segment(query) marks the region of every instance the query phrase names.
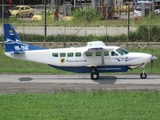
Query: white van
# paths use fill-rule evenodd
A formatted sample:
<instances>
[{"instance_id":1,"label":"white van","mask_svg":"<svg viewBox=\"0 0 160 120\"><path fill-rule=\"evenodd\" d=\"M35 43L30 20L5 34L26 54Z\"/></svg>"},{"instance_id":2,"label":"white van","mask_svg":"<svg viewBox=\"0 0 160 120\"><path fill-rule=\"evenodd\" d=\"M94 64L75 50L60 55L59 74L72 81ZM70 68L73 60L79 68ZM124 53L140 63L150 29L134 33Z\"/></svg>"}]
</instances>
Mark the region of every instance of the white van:
<instances>
[{"instance_id":1,"label":"white van","mask_svg":"<svg viewBox=\"0 0 160 120\"><path fill-rule=\"evenodd\" d=\"M152 2L150 1L138 1L136 7L135 5L134 13L133 13L135 17L140 16L142 16L144 13L146 15L149 14L150 10L151 12L152 6ZM144 6L144 12L143 14L142 12L143 4Z\"/></svg>"}]
</instances>

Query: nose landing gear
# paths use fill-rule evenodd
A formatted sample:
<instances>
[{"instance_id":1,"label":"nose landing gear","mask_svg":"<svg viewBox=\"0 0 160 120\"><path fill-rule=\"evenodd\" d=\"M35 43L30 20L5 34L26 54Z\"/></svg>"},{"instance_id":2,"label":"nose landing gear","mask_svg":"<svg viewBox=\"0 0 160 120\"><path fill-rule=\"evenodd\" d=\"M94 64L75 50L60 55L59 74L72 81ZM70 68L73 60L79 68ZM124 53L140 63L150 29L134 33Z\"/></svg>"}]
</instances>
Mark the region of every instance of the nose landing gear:
<instances>
[{"instance_id":1,"label":"nose landing gear","mask_svg":"<svg viewBox=\"0 0 160 120\"><path fill-rule=\"evenodd\" d=\"M147 78L147 74L145 72L144 67L143 70L141 74L140 75L141 80L142 79L146 79Z\"/></svg>"}]
</instances>

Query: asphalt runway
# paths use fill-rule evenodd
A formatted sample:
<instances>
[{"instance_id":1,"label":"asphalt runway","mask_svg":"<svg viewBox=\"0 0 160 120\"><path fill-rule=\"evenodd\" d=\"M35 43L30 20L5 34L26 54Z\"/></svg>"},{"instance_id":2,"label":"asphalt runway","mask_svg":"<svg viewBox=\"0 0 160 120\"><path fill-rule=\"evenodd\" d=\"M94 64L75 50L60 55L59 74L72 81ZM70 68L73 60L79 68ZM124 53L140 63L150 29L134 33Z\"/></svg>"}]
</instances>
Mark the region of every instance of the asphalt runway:
<instances>
[{"instance_id":1,"label":"asphalt runway","mask_svg":"<svg viewBox=\"0 0 160 120\"><path fill-rule=\"evenodd\" d=\"M80 92L83 91L91 92L92 91L102 90L111 91L115 90L122 91L122 90L127 91L160 91L160 75L148 74L148 75L147 79L140 79L139 75L138 74L132 75L124 75L126 74L120 75L103 75L105 74L100 75L100 79L98 80L91 80L89 74L85 74L67 75L38 75L28 74L30 75L22 74L0 74L0 94L12 93L23 92L35 93L42 92L53 93L53 92L74 91Z\"/></svg>"}]
</instances>

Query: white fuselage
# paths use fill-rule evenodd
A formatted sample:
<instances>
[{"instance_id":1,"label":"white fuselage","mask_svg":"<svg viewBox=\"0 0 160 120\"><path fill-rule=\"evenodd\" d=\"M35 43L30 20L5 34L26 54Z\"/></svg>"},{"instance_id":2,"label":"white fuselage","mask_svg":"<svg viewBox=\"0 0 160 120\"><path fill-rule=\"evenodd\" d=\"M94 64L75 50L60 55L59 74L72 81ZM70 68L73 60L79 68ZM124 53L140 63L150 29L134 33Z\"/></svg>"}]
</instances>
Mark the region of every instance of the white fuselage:
<instances>
[{"instance_id":1,"label":"white fuselage","mask_svg":"<svg viewBox=\"0 0 160 120\"><path fill-rule=\"evenodd\" d=\"M8 56L17 59L25 60L30 61L47 64L57 66L81 66L88 66L86 67L97 66L133 66L141 64L145 64L149 62L150 62L150 58L151 56L150 54L142 53L135 53L129 52L128 54L124 55L119 54L116 50L117 49L120 47L112 46L107 46L113 48L115 48L114 49L110 51L100 50L94 50L88 51L88 47L70 48L51 49L41 50L37 50L25 51L25 53L21 54L12 54L8 52L4 53Z\"/></svg>"}]
</instances>

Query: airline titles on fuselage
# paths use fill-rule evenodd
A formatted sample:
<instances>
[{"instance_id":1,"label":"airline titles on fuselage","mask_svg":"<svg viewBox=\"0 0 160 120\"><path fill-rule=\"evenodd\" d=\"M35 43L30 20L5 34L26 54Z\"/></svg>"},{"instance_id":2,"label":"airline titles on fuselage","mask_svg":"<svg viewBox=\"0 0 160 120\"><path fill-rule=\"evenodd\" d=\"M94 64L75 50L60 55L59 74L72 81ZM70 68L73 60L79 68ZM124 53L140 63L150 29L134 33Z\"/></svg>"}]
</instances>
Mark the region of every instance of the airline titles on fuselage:
<instances>
[{"instance_id":1,"label":"airline titles on fuselage","mask_svg":"<svg viewBox=\"0 0 160 120\"><path fill-rule=\"evenodd\" d=\"M66 59L62 58L60 60L61 63L70 62L87 62L87 60L68 60L70 59L64 60Z\"/></svg>"}]
</instances>

